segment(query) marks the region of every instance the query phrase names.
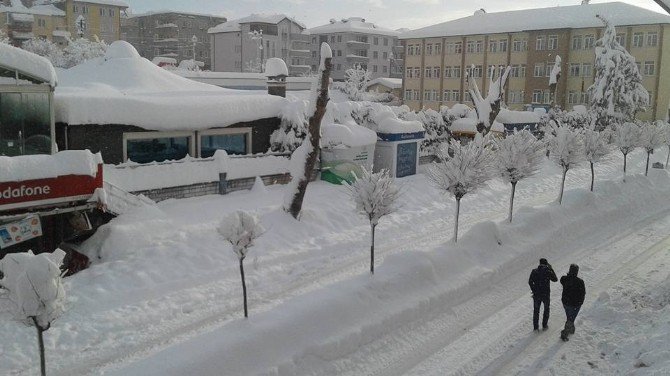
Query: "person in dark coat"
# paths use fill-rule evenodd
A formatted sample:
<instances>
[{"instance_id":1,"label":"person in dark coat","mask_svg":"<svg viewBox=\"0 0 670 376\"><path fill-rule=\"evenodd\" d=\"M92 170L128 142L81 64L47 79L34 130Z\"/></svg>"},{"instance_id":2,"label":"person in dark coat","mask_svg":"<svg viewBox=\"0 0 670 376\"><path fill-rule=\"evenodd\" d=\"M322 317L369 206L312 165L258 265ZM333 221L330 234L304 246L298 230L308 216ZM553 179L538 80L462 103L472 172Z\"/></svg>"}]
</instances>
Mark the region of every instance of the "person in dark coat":
<instances>
[{"instance_id":1,"label":"person in dark coat","mask_svg":"<svg viewBox=\"0 0 670 376\"><path fill-rule=\"evenodd\" d=\"M534 305L533 306L533 326L535 331L539 330L539 315L540 305L544 304L542 326L545 331L548 327L548 322L550 311L550 281L556 282L558 281L557 277L551 266L545 258L541 258L540 261L539 266L531 272L528 283L532 293Z\"/></svg>"},{"instance_id":2,"label":"person in dark coat","mask_svg":"<svg viewBox=\"0 0 670 376\"><path fill-rule=\"evenodd\" d=\"M583 304L585 297L585 286L583 280L577 276L579 269L578 265L574 264L571 264L567 275L561 277L560 282L563 286L562 301L566 315L566 321L564 329L561 333L561 337L563 340L567 340L569 335L575 332L574 322Z\"/></svg>"}]
</instances>

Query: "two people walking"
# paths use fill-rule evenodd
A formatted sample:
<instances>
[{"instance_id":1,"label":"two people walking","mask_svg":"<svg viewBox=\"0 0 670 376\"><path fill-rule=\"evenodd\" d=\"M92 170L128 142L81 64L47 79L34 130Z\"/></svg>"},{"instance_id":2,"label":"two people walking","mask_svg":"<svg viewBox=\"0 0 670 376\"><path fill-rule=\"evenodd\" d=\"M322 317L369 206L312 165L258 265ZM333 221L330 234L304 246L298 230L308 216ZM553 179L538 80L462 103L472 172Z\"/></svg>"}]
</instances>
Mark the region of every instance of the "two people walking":
<instances>
[{"instance_id":1,"label":"two people walking","mask_svg":"<svg viewBox=\"0 0 670 376\"><path fill-rule=\"evenodd\" d=\"M539 331L539 316L540 306L543 306L542 330L547 330L550 313L550 283L559 281L552 267L545 258L541 258L538 267L531 272L528 283L530 287L533 297L533 326L535 331ZM576 264L571 264L567 275L561 277L560 281L563 286L562 301L566 315L566 322L564 328L561 332L561 337L564 341L568 341L568 335L573 334L575 330L574 322L579 311L584 301L585 293L585 288L583 280L577 276L579 268Z\"/></svg>"}]
</instances>

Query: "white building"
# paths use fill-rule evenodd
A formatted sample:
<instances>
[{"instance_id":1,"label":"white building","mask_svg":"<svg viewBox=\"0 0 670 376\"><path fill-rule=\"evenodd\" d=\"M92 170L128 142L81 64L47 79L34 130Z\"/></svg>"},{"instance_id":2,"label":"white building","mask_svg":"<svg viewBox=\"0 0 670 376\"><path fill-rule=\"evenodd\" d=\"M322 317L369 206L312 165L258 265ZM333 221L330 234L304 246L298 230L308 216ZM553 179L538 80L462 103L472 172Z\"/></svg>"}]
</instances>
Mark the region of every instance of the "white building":
<instances>
[{"instance_id":1,"label":"white building","mask_svg":"<svg viewBox=\"0 0 670 376\"><path fill-rule=\"evenodd\" d=\"M316 27L306 30L310 37L311 55L308 61L313 72L318 67L320 46L322 42L328 42L333 52L333 70L331 76L334 80L343 80L345 76L345 71L355 65L359 64L371 72L372 78L383 77L402 77L402 49L394 48L398 43L400 32L382 27L358 17L339 20L331 19L329 24Z\"/></svg>"},{"instance_id":2,"label":"white building","mask_svg":"<svg viewBox=\"0 0 670 376\"><path fill-rule=\"evenodd\" d=\"M213 71L240 72L258 71L257 61L264 60L273 57L281 58L286 62L291 75L298 75L310 72L310 67L305 60L310 56L308 36L303 34L305 26L294 19L283 14L264 15L260 14L253 14L247 17L226 22L209 29L211 41L211 66ZM251 32L262 32L262 38L252 39Z\"/></svg>"}]
</instances>

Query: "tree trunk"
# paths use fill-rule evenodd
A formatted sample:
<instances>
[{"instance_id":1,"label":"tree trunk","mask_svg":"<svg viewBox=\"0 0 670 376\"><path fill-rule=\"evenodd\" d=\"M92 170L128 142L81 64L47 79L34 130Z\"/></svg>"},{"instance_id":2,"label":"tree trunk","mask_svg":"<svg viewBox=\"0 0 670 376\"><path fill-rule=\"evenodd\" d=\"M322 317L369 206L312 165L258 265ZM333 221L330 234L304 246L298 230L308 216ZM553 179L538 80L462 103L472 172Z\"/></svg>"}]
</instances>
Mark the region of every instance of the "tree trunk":
<instances>
[{"instance_id":1,"label":"tree trunk","mask_svg":"<svg viewBox=\"0 0 670 376\"><path fill-rule=\"evenodd\" d=\"M626 176L627 158L627 154L624 154L624 158L623 173L623 182L627 181L626 180Z\"/></svg>"},{"instance_id":2,"label":"tree trunk","mask_svg":"<svg viewBox=\"0 0 670 376\"><path fill-rule=\"evenodd\" d=\"M670 161L670 145L668 145L668 154L666 159L666 163L664 167L667 169L668 164Z\"/></svg>"},{"instance_id":3,"label":"tree trunk","mask_svg":"<svg viewBox=\"0 0 670 376\"><path fill-rule=\"evenodd\" d=\"M247 296L245 279L243 263L244 258L240 258L239 261L240 270L243 293L243 297L244 315L245 318L248 318Z\"/></svg>"},{"instance_id":4,"label":"tree trunk","mask_svg":"<svg viewBox=\"0 0 670 376\"><path fill-rule=\"evenodd\" d=\"M375 233L376 225L371 225L371 251L370 270L371 274L374 274L374 251L375 237Z\"/></svg>"},{"instance_id":5,"label":"tree trunk","mask_svg":"<svg viewBox=\"0 0 670 376\"><path fill-rule=\"evenodd\" d=\"M512 221L513 213L513 206L515 194L515 190L517 182L513 182L511 183L512 187L510 200L509 213L508 220L511 224Z\"/></svg>"},{"instance_id":6,"label":"tree trunk","mask_svg":"<svg viewBox=\"0 0 670 376\"><path fill-rule=\"evenodd\" d=\"M460 207L460 202L461 198L456 198L457 205L456 206L455 220L454 229L454 242L457 243L458 233L458 226Z\"/></svg>"},{"instance_id":7,"label":"tree trunk","mask_svg":"<svg viewBox=\"0 0 670 376\"><path fill-rule=\"evenodd\" d=\"M312 148L311 152L306 156L305 166L302 177L292 177L292 179L300 178L297 190L289 206L288 211L294 218L298 219L301 210L304 197L318 155L320 139L320 131L321 121L326 111L326 107L329 100L328 91L332 61L331 57L324 59L325 67L320 78L320 86L315 111L309 120L308 131L308 135Z\"/></svg>"},{"instance_id":8,"label":"tree trunk","mask_svg":"<svg viewBox=\"0 0 670 376\"><path fill-rule=\"evenodd\" d=\"M645 176L649 175L648 174L649 166L650 156L651 152L647 151L647 157L646 161Z\"/></svg>"},{"instance_id":9,"label":"tree trunk","mask_svg":"<svg viewBox=\"0 0 670 376\"><path fill-rule=\"evenodd\" d=\"M46 370L45 353L43 337L43 332L45 331L38 323L36 317L32 317L32 319L37 331L39 348L40 359L41 375L46 376Z\"/></svg>"},{"instance_id":10,"label":"tree trunk","mask_svg":"<svg viewBox=\"0 0 670 376\"><path fill-rule=\"evenodd\" d=\"M591 180L590 191L593 192L594 190L594 163L592 162L590 162L591 176Z\"/></svg>"},{"instance_id":11,"label":"tree trunk","mask_svg":"<svg viewBox=\"0 0 670 376\"><path fill-rule=\"evenodd\" d=\"M561 187L560 188L559 200L559 204L562 204L562 200L564 191L564 187L566 176L568 169L569 168L564 167L563 171Z\"/></svg>"}]
</instances>

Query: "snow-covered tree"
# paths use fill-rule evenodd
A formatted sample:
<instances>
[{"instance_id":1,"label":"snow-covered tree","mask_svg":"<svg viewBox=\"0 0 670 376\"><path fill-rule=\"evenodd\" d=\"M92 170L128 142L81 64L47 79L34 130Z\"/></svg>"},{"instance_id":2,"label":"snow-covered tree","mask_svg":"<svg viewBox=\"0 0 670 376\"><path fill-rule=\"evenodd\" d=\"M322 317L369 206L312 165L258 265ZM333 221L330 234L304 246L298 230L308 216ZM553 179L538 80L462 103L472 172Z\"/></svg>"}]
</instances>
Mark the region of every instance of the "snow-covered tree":
<instances>
[{"instance_id":1,"label":"snow-covered tree","mask_svg":"<svg viewBox=\"0 0 670 376\"><path fill-rule=\"evenodd\" d=\"M605 25L602 38L597 41L595 48L594 82L588 89L588 93L591 111L595 114L597 129L601 130L615 124L633 120L637 112L645 109L649 102L649 95L642 83L642 78L635 62L635 58L622 46L616 40L617 35L614 25L605 17L597 16Z\"/></svg>"},{"instance_id":2,"label":"snow-covered tree","mask_svg":"<svg viewBox=\"0 0 670 376\"><path fill-rule=\"evenodd\" d=\"M104 56L108 47L108 45L103 41L94 41L84 38L77 38L79 39L69 41L68 46L65 47L64 51L64 60L61 67L65 68L69 68L80 64L91 59Z\"/></svg>"},{"instance_id":3,"label":"snow-covered tree","mask_svg":"<svg viewBox=\"0 0 670 376\"><path fill-rule=\"evenodd\" d=\"M271 146L270 150L273 152L292 152L299 147L304 140L307 134L308 124L307 118L305 114L310 103L305 100L290 100L282 109L280 113L281 122L279 128L273 132L270 138Z\"/></svg>"},{"instance_id":4,"label":"snow-covered tree","mask_svg":"<svg viewBox=\"0 0 670 376\"><path fill-rule=\"evenodd\" d=\"M225 217L221 222L219 228L219 232L223 237L227 241L232 245L232 248L238 258L240 270L243 293L244 311L245 318L248 318L247 297L243 262L247 255L250 248L254 245L254 241L263 234L264 230L257 217L244 211L238 210Z\"/></svg>"},{"instance_id":5,"label":"snow-covered tree","mask_svg":"<svg viewBox=\"0 0 670 376\"><path fill-rule=\"evenodd\" d=\"M590 165L591 175L590 191L593 192L594 188L594 178L595 174L594 169L594 164L603 160L611 151L609 144L610 135L608 130L598 131L597 131L594 126L583 129L583 135L584 153L586 161L588 161Z\"/></svg>"},{"instance_id":6,"label":"snow-covered tree","mask_svg":"<svg viewBox=\"0 0 670 376\"><path fill-rule=\"evenodd\" d=\"M562 203L565 181L567 172L576 165L584 160L584 153L582 136L580 130L572 129L565 125L559 125L554 128L553 134L547 141L551 159L562 168L562 179L559 196L559 204Z\"/></svg>"},{"instance_id":7,"label":"snow-covered tree","mask_svg":"<svg viewBox=\"0 0 670 376\"><path fill-rule=\"evenodd\" d=\"M667 170L668 164L670 161L670 124L666 121L664 124L665 139L667 147L668 147L668 154L667 154L665 167Z\"/></svg>"},{"instance_id":8,"label":"snow-covered tree","mask_svg":"<svg viewBox=\"0 0 670 376\"><path fill-rule=\"evenodd\" d=\"M447 142L450 136L447 126L442 115L433 109L425 109L416 113L416 120L420 121L423 124L426 131L426 136L421 145L422 154L434 154L440 144Z\"/></svg>"},{"instance_id":9,"label":"snow-covered tree","mask_svg":"<svg viewBox=\"0 0 670 376\"><path fill-rule=\"evenodd\" d=\"M363 174L359 177L357 176L355 181L347 186L350 195L356 205L358 212L364 215L368 218L371 227L370 272L374 275L374 255L375 233L376 226L382 217L392 213L397 209L396 202L400 194L399 190L395 183L395 180L386 169L373 173L363 167Z\"/></svg>"},{"instance_id":10,"label":"snow-covered tree","mask_svg":"<svg viewBox=\"0 0 670 376\"><path fill-rule=\"evenodd\" d=\"M475 79L474 80L466 70L466 81L469 93L477 114L478 123L477 124L477 131L485 135L490 131L493 124L500 111L502 103L502 99L506 82L511 69L511 65L505 68L499 66L498 78L493 82L493 78L495 75L495 66L491 69L488 75L489 79L489 88L487 97L483 97Z\"/></svg>"},{"instance_id":11,"label":"snow-covered tree","mask_svg":"<svg viewBox=\"0 0 670 376\"><path fill-rule=\"evenodd\" d=\"M627 164L627 155L639 145L640 128L637 124L630 122L626 122L618 125L614 128L613 138L613 142L624 156L623 173L623 180L625 183Z\"/></svg>"},{"instance_id":12,"label":"snow-covered tree","mask_svg":"<svg viewBox=\"0 0 670 376\"><path fill-rule=\"evenodd\" d=\"M64 64L64 53L62 49L56 44L51 41L45 39L39 38L33 38L23 42L21 48L23 49L36 54L43 57L47 58L55 67L62 67Z\"/></svg>"},{"instance_id":13,"label":"snow-covered tree","mask_svg":"<svg viewBox=\"0 0 670 376\"><path fill-rule=\"evenodd\" d=\"M305 193L316 162L320 145L320 135L321 121L325 114L327 105L329 100L328 93L330 74L332 67L332 51L327 43L321 43L321 62L319 68L319 76L318 85L312 88L308 126L308 136L298 148L293 152L291 159L291 172L292 180L287 186L286 195L284 199L284 209L297 219L300 214Z\"/></svg>"},{"instance_id":14,"label":"snow-covered tree","mask_svg":"<svg viewBox=\"0 0 670 376\"><path fill-rule=\"evenodd\" d=\"M9 291L9 300L12 302L16 319L30 326L34 326L37 330L40 358L41 374L46 376L46 366L43 333L51 327L52 322L62 315L65 309L65 292L62 281L63 273L60 268L66 253L59 249L52 253L35 255L30 251L23 253L8 254L0 262L0 271L5 276L0 281L0 286Z\"/></svg>"},{"instance_id":15,"label":"snow-covered tree","mask_svg":"<svg viewBox=\"0 0 670 376\"><path fill-rule=\"evenodd\" d=\"M371 74L368 70L363 68L360 64L356 64L351 68L347 69L345 72L345 92L351 100L360 100L362 95L365 91L367 85L371 78Z\"/></svg>"},{"instance_id":16,"label":"snow-covered tree","mask_svg":"<svg viewBox=\"0 0 670 376\"><path fill-rule=\"evenodd\" d=\"M562 61L560 56L556 54L554 65L550 73L549 82L549 86L552 100L552 104L556 105L556 94L558 83L559 78L560 80L561 74L561 63Z\"/></svg>"},{"instance_id":17,"label":"snow-covered tree","mask_svg":"<svg viewBox=\"0 0 670 376\"><path fill-rule=\"evenodd\" d=\"M427 171L427 177L433 183L435 187L452 195L456 200L456 206L454 230L454 242L457 242L458 234L458 222L460 210L460 201L467 194L473 192L485 184L493 176L493 153L487 145L487 140L478 133L473 141L465 145L453 139L438 151L439 162L433 164Z\"/></svg>"},{"instance_id":18,"label":"snow-covered tree","mask_svg":"<svg viewBox=\"0 0 670 376\"><path fill-rule=\"evenodd\" d=\"M650 156L654 151L656 149L666 144L666 133L664 124L660 121L655 122L646 122L640 127L639 146L645 149L647 156L646 161L645 176L648 175Z\"/></svg>"},{"instance_id":19,"label":"snow-covered tree","mask_svg":"<svg viewBox=\"0 0 670 376\"><path fill-rule=\"evenodd\" d=\"M519 181L533 175L539 170L545 151L544 143L538 140L530 131L522 130L506 137L495 141L497 151L495 157L495 166L503 181L510 183L512 188L510 200L508 220L512 223L513 207L516 186Z\"/></svg>"},{"instance_id":20,"label":"snow-covered tree","mask_svg":"<svg viewBox=\"0 0 670 376\"><path fill-rule=\"evenodd\" d=\"M4 30L0 29L0 43L9 44L9 42L10 42L8 37Z\"/></svg>"}]
</instances>

